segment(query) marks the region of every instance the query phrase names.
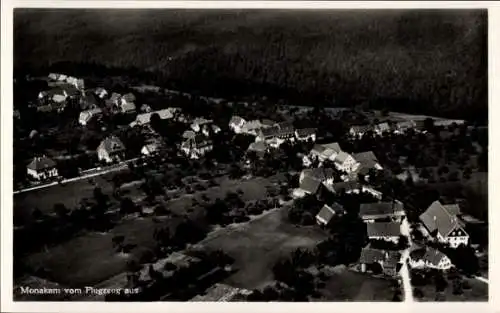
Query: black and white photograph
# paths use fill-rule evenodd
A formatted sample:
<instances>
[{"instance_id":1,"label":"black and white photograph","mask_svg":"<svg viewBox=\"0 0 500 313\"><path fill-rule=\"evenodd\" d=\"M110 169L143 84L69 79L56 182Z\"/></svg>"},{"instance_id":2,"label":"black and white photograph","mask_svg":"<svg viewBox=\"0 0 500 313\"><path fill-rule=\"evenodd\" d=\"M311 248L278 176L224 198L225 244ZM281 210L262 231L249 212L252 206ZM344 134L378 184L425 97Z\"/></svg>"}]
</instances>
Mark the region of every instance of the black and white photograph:
<instances>
[{"instance_id":1,"label":"black and white photograph","mask_svg":"<svg viewBox=\"0 0 500 313\"><path fill-rule=\"evenodd\" d=\"M488 9L439 9L384 9L118 8L15 8L13 14L12 104L12 147L1 150L12 155L12 192L12 215L12 301L163 302L427 302L489 302L488 142Z\"/></svg>"}]
</instances>

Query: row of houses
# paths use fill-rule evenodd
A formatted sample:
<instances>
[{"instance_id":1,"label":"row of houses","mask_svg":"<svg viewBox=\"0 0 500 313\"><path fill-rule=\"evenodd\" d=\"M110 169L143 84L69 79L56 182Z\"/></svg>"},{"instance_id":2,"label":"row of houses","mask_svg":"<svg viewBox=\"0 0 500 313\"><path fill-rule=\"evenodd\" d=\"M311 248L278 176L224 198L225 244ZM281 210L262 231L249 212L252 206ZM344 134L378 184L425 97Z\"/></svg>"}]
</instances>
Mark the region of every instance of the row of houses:
<instances>
[{"instance_id":1,"label":"row of houses","mask_svg":"<svg viewBox=\"0 0 500 313\"><path fill-rule=\"evenodd\" d=\"M387 122L380 123L373 125L353 125L349 130L349 134L353 137L358 138L364 135L369 132L373 132L374 134L381 135L388 132L403 133L409 129L415 129L417 126L417 122L410 120L406 120L404 121L400 121L395 123L391 125Z\"/></svg>"}]
</instances>

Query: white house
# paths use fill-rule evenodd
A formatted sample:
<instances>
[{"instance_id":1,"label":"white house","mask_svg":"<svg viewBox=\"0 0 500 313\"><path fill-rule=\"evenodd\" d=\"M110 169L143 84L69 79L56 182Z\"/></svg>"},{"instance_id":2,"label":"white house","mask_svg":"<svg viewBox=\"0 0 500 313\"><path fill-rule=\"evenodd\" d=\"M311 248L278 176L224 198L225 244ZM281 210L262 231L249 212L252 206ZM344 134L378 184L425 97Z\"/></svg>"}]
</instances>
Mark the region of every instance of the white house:
<instances>
[{"instance_id":1,"label":"white house","mask_svg":"<svg viewBox=\"0 0 500 313\"><path fill-rule=\"evenodd\" d=\"M300 141L308 141L310 140L314 142L315 140L316 142L316 130L313 128L306 128L304 129L299 129L295 130L295 135L297 140Z\"/></svg>"},{"instance_id":2,"label":"white house","mask_svg":"<svg viewBox=\"0 0 500 313\"><path fill-rule=\"evenodd\" d=\"M201 157L213 149L213 145L211 140L202 134L198 134L193 137L187 138L181 145L181 149L188 157L193 159L197 159Z\"/></svg>"},{"instance_id":3,"label":"white house","mask_svg":"<svg viewBox=\"0 0 500 313\"><path fill-rule=\"evenodd\" d=\"M349 154L342 151L334 158L334 163L338 170L341 170L346 172L349 173L356 171L360 164Z\"/></svg>"},{"instance_id":4,"label":"white house","mask_svg":"<svg viewBox=\"0 0 500 313\"><path fill-rule=\"evenodd\" d=\"M158 115L160 119L169 119L173 118L175 113L178 110L175 108L169 108L161 110L148 112L146 113L138 114L135 120L128 125L132 127L133 127L137 125L138 126L146 125L150 123L151 115L152 117L155 113L156 114Z\"/></svg>"},{"instance_id":5,"label":"white house","mask_svg":"<svg viewBox=\"0 0 500 313\"><path fill-rule=\"evenodd\" d=\"M93 108L95 109L85 110L87 111L82 111L79 116L79 123L84 126L88 124L87 123L93 118L102 115L102 109L98 108Z\"/></svg>"},{"instance_id":6,"label":"white house","mask_svg":"<svg viewBox=\"0 0 500 313\"><path fill-rule=\"evenodd\" d=\"M412 251L410 254L409 261L409 265L413 268L421 269L424 268L429 268L443 270L449 270L452 266L451 260L444 254L437 249L429 248L422 248Z\"/></svg>"},{"instance_id":7,"label":"white house","mask_svg":"<svg viewBox=\"0 0 500 313\"><path fill-rule=\"evenodd\" d=\"M111 136L104 139L100 144L97 149L97 153L99 161L104 161L107 163L111 163L115 161L119 161L123 159L125 152L125 147L123 143L115 136Z\"/></svg>"},{"instance_id":8,"label":"white house","mask_svg":"<svg viewBox=\"0 0 500 313\"><path fill-rule=\"evenodd\" d=\"M230 121L229 124L229 128L235 132L236 133L241 133L243 127L246 122L244 119L239 116L233 116Z\"/></svg>"},{"instance_id":9,"label":"white house","mask_svg":"<svg viewBox=\"0 0 500 313\"><path fill-rule=\"evenodd\" d=\"M27 166L27 174L31 177L38 180L44 180L49 178L58 177L58 172L56 167L56 163L52 160L44 156L40 157L35 157Z\"/></svg>"},{"instance_id":10,"label":"white house","mask_svg":"<svg viewBox=\"0 0 500 313\"><path fill-rule=\"evenodd\" d=\"M431 235L432 235L440 242L449 244L454 249L460 245L467 245L469 241L469 236L465 230L463 223L458 217L460 210L457 204L447 205L443 205L438 201L434 201L424 213L420 215L420 219Z\"/></svg>"}]
</instances>

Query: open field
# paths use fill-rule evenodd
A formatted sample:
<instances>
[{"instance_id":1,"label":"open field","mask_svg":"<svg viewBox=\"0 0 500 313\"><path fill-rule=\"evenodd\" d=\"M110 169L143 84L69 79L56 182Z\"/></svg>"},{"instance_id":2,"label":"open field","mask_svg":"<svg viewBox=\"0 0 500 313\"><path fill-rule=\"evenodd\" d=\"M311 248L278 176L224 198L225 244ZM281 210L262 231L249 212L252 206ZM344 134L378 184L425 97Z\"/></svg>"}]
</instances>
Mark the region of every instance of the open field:
<instances>
[{"instance_id":1,"label":"open field","mask_svg":"<svg viewBox=\"0 0 500 313\"><path fill-rule=\"evenodd\" d=\"M82 198L93 198L93 191L95 187L99 187L104 194L111 195L113 188L110 181L116 173L111 173L77 181L66 183L62 185L60 184L45 188L14 195L14 213L19 222L23 224L32 220L32 212L36 207L44 214L49 214L53 213L54 204L61 203L65 205L68 209L72 209L78 207Z\"/></svg>"},{"instance_id":2,"label":"open field","mask_svg":"<svg viewBox=\"0 0 500 313\"><path fill-rule=\"evenodd\" d=\"M236 287L251 289L262 287L273 281L272 266L282 257L286 256L299 247L313 247L320 241L326 239L326 234L318 228L312 227L296 227L286 221L287 208L283 207L272 211L266 212L261 216L250 222L233 227L222 229L210 235L196 246L196 249L216 250L221 249L235 259L235 265L239 270L224 282Z\"/></svg>"},{"instance_id":3,"label":"open field","mask_svg":"<svg viewBox=\"0 0 500 313\"><path fill-rule=\"evenodd\" d=\"M193 202L195 200L200 203L203 203L202 195L206 195L211 202L216 200L218 198L223 200L228 192L236 192L239 190L244 191L240 196L243 201L248 201L266 199L266 187L274 186L269 179L261 178L252 178L249 180L235 180L224 177L218 180L219 185L208 189L204 191L198 191L191 194L184 194L179 198L168 201L165 208L178 215L191 214L196 214L200 212L191 211L194 209ZM198 206L198 210L202 208Z\"/></svg>"},{"instance_id":4,"label":"open field","mask_svg":"<svg viewBox=\"0 0 500 313\"><path fill-rule=\"evenodd\" d=\"M123 271L129 258L116 253L112 246L112 238L116 235L124 235L126 243L138 245L129 253L136 256L148 249L152 249L155 243L153 236L156 226L168 226L173 228L179 223L179 219L166 219L159 224L155 223L152 218L137 218L123 221L108 233L88 233L84 235L70 240L47 251L29 255L23 261L32 269L42 267L49 272L49 279L72 287L96 284Z\"/></svg>"},{"instance_id":5,"label":"open field","mask_svg":"<svg viewBox=\"0 0 500 313\"><path fill-rule=\"evenodd\" d=\"M347 270L333 275L321 291L322 296L320 301L391 301L394 294L391 281L387 279L374 277L367 274L359 273Z\"/></svg>"}]
</instances>

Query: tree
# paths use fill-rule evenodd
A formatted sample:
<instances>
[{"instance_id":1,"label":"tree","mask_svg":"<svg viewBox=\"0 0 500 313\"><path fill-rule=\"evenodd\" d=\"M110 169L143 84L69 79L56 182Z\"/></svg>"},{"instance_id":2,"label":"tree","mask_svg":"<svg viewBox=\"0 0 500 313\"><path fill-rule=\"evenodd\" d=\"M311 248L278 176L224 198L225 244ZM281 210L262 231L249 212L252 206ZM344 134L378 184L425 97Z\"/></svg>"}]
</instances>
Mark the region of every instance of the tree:
<instances>
[{"instance_id":1,"label":"tree","mask_svg":"<svg viewBox=\"0 0 500 313\"><path fill-rule=\"evenodd\" d=\"M120 212L124 214L128 214L136 212L137 209L135 204L130 198L126 197L122 199L120 203Z\"/></svg>"},{"instance_id":2,"label":"tree","mask_svg":"<svg viewBox=\"0 0 500 313\"><path fill-rule=\"evenodd\" d=\"M54 211L58 217L63 218L67 217L69 212L69 211L64 204L60 203L56 203L55 205L54 203Z\"/></svg>"}]
</instances>

